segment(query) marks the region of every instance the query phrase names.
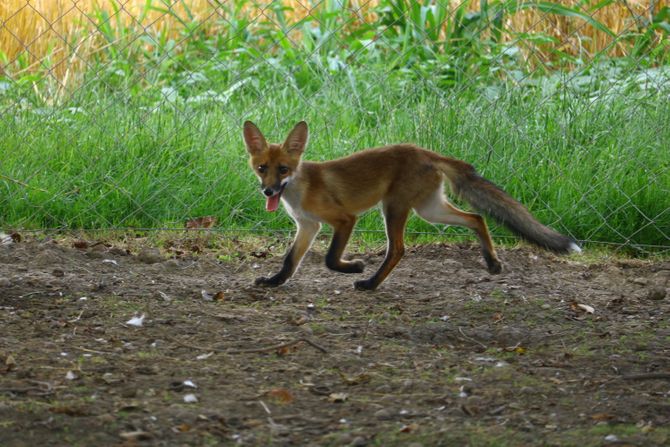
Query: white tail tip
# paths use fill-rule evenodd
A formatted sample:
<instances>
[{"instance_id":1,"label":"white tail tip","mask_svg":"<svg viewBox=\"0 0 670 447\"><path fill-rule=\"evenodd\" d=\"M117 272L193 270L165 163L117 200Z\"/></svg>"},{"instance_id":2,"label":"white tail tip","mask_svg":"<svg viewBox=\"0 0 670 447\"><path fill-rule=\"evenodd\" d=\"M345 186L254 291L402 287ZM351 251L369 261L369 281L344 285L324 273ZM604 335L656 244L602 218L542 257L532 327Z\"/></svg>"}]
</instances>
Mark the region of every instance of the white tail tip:
<instances>
[{"instance_id":1,"label":"white tail tip","mask_svg":"<svg viewBox=\"0 0 670 447\"><path fill-rule=\"evenodd\" d=\"M571 252L580 253L582 252L582 249L575 243L571 243L569 248Z\"/></svg>"}]
</instances>

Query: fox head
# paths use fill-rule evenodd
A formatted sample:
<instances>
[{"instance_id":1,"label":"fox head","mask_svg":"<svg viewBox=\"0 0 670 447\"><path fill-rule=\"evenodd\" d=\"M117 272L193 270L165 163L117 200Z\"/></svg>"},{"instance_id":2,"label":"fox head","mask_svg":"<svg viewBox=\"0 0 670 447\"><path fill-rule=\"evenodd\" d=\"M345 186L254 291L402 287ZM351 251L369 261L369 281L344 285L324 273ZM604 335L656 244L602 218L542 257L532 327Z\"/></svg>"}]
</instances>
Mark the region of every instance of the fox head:
<instances>
[{"instance_id":1,"label":"fox head","mask_svg":"<svg viewBox=\"0 0 670 447\"><path fill-rule=\"evenodd\" d=\"M258 127L250 121L246 121L244 125L243 134L247 150L250 156L250 166L261 182L261 191L267 197L266 210L275 212L278 207L282 192L297 170L308 139L308 125L303 121L296 124L282 144L268 144Z\"/></svg>"}]
</instances>

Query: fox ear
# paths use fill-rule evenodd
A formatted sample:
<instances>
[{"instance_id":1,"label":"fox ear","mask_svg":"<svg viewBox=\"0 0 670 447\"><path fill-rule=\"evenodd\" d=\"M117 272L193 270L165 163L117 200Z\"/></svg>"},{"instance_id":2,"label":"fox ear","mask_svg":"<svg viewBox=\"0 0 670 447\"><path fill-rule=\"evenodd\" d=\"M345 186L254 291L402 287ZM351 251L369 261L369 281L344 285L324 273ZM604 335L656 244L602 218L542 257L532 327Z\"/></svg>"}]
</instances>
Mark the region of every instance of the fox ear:
<instances>
[{"instance_id":1,"label":"fox ear","mask_svg":"<svg viewBox=\"0 0 670 447\"><path fill-rule=\"evenodd\" d=\"M299 155L303 153L308 140L308 127L306 121L301 121L292 129L287 138L283 144L283 149L290 153L295 153Z\"/></svg>"},{"instance_id":2,"label":"fox ear","mask_svg":"<svg viewBox=\"0 0 670 447\"><path fill-rule=\"evenodd\" d=\"M246 121L244 124L243 134L245 142L248 152L252 155L257 155L261 153L266 150L268 146L266 141L263 135L256 125L250 121Z\"/></svg>"}]
</instances>

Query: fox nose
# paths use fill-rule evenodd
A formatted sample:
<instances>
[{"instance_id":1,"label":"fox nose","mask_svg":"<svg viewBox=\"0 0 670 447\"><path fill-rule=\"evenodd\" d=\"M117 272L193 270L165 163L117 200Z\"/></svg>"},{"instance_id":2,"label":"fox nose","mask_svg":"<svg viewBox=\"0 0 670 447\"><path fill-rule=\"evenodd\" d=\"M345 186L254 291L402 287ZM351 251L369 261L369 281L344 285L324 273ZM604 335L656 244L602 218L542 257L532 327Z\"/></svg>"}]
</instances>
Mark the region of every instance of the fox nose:
<instances>
[{"instance_id":1,"label":"fox nose","mask_svg":"<svg viewBox=\"0 0 670 447\"><path fill-rule=\"evenodd\" d=\"M265 188L263 191L264 195L266 195L268 197L272 196L274 194L274 190L271 188Z\"/></svg>"}]
</instances>

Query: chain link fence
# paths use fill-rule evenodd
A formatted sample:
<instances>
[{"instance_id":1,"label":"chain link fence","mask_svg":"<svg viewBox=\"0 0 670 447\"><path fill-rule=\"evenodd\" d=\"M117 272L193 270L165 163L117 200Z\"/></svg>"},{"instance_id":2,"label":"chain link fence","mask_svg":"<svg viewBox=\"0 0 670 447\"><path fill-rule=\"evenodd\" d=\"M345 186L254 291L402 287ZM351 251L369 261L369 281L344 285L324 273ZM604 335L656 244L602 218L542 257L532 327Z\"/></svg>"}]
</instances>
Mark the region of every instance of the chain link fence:
<instances>
[{"instance_id":1,"label":"chain link fence","mask_svg":"<svg viewBox=\"0 0 670 447\"><path fill-rule=\"evenodd\" d=\"M0 227L9 230L217 229L234 232L282 231L293 228L284 214L266 214L241 141L241 122L251 118L272 141L281 140L296 121L307 119L312 137L305 157L312 160L333 159L367 147L409 141L473 163L479 171L525 203L542 221L583 241L656 252L670 249L670 147L669 8L661 1L572 2L504 1L264 1L41 1L13 0L0 5ZM437 228L417 220L410 221L411 234L462 237L460 230ZM359 232L384 233L376 212L362 216Z\"/></svg>"}]
</instances>

